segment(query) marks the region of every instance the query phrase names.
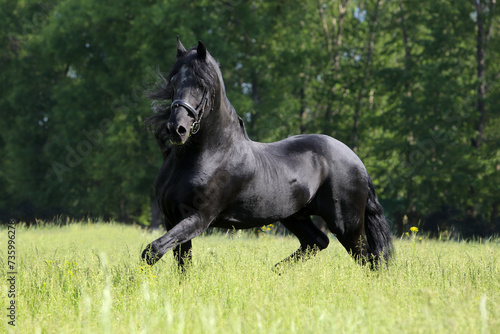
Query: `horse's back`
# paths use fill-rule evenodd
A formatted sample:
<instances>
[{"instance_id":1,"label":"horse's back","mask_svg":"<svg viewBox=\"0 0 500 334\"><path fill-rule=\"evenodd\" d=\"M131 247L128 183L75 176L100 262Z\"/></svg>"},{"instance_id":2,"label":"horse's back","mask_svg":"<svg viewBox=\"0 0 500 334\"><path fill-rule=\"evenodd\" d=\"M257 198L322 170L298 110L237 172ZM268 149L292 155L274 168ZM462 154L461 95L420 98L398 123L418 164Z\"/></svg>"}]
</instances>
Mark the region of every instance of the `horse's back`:
<instances>
[{"instance_id":1,"label":"horse's back","mask_svg":"<svg viewBox=\"0 0 500 334\"><path fill-rule=\"evenodd\" d=\"M280 152L289 156L306 156L308 152L312 153L314 158L320 158L329 166L328 171L331 177L335 178L335 174L343 176L350 174L353 176L359 176L363 177L366 172L365 166L357 155L346 145L340 141L330 136L319 134L308 134L293 136L277 142L268 144L268 149L276 152Z\"/></svg>"}]
</instances>

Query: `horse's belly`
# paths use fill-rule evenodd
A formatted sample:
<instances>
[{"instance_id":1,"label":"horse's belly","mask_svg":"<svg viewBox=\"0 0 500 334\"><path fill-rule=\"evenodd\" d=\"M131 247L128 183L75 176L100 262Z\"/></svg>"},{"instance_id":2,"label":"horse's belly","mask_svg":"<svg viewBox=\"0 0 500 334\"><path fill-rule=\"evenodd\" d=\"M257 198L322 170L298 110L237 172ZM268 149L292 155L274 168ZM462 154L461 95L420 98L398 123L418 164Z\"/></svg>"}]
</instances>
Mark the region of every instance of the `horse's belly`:
<instances>
[{"instance_id":1,"label":"horse's belly","mask_svg":"<svg viewBox=\"0 0 500 334\"><path fill-rule=\"evenodd\" d=\"M289 185L286 190L275 187L263 187L261 192L257 194L253 192L241 194L231 203L221 213L214 223L216 227L233 228L252 228L270 224L288 217L296 213L308 205L313 195L308 187L301 187L298 185Z\"/></svg>"},{"instance_id":2,"label":"horse's belly","mask_svg":"<svg viewBox=\"0 0 500 334\"><path fill-rule=\"evenodd\" d=\"M216 219L211 225L211 227L214 227L230 229L246 229L259 227L270 224L276 222L276 220L263 219L259 219L255 217L250 217L246 219L242 219L234 215L228 214L223 214Z\"/></svg>"}]
</instances>

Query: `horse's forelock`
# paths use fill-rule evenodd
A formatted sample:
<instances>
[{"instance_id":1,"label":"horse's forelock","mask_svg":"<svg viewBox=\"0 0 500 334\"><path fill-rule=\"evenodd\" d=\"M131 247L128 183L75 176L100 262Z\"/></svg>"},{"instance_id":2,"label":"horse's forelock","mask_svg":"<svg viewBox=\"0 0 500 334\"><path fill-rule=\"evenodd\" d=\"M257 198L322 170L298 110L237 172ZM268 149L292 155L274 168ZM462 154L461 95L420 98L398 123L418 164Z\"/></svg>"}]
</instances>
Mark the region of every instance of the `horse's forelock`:
<instances>
[{"instance_id":1,"label":"horse's forelock","mask_svg":"<svg viewBox=\"0 0 500 334\"><path fill-rule=\"evenodd\" d=\"M217 72L217 67L214 67L215 62L208 52L205 59L200 59L197 54L195 47L186 52L182 58L181 58L175 63L168 76L169 80L179 72L183 66L186 66L192 76L201 87L208 90L219 85L219 80Z\"/></svg>"},{"instance_id":2,"label":"horse's forelock","mask_svg":"<svg viewBox=\"0 0 500 334\"><path fill-rule=\"evenodd\" d=\"M156 90L148 92L147 97L153 100L171 100L173 97L173 89L170 80L185 66L198 84L205 90L222 89L224 94L224 87L219 67L214 58L207 52L205 59L199 59L195 46L184 53L173 66L166 78L159 71L157 74L161 82L161 83ZM158 113L158 107L154 112Z\"/></svg>"}]
</instances>

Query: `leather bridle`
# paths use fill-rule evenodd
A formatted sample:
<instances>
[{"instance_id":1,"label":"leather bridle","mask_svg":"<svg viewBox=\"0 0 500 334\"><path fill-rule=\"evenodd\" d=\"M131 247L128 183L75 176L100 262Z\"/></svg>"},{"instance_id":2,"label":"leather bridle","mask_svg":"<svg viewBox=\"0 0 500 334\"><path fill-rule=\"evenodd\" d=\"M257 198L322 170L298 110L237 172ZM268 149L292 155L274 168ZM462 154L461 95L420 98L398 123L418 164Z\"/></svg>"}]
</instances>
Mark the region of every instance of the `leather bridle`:
<instances>
[{"instance_id":1,"label":"leather bridle","mask_svg":"<svg viewBox=\"0 0 500 334\"><path fill-rule=\"evenodd\" d=\"M205 90L201 101L196 109L184 100L174 100L171 105L172 112L176 107L181 106L185 108L188 112L195 120L192 125L190 130L190 134L193 135L199 131L201 124L202 117L206 106L211 106L211 111L214 109L210 102L208 95L208 90Z\"/></svg>"}]
</instances>

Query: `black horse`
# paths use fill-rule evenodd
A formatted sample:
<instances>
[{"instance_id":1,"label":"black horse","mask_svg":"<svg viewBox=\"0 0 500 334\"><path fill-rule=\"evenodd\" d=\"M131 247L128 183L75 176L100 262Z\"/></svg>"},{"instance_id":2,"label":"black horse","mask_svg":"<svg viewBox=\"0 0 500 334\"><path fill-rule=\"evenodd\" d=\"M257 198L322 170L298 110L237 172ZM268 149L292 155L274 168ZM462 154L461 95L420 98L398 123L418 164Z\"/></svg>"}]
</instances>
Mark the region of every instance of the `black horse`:
<instances>
[{"instance_id":1,"label":"black horse","mask_svg":"<svg viewBox=\"0 0 500 334\"><path fill-rule=\"evenodd\" d=\"M330 230L352 256L364 263L368 260L373 268L389 259L392 249L391 231L375 193L374 187L361 160L343 143L324 135L299 135L278 142L265 144L248 139L242 119L238 116L226 96L222 75L217 64L202 42L187 51L178 38L177 43L177 61L160 89L149 94L156 112L147 122L155 131L157 141L163 153L164 161L155 181L156 196L165 218L168 232L148 245L141 256L151 266L172 248L181 268L190 258L191 240L210 227L241 229L258 227L279 221L300 240L301 247L282 262L298 259L328 246L329 238L310 219L311 214L322 217Z\"/></svg>"}]
</instances>

